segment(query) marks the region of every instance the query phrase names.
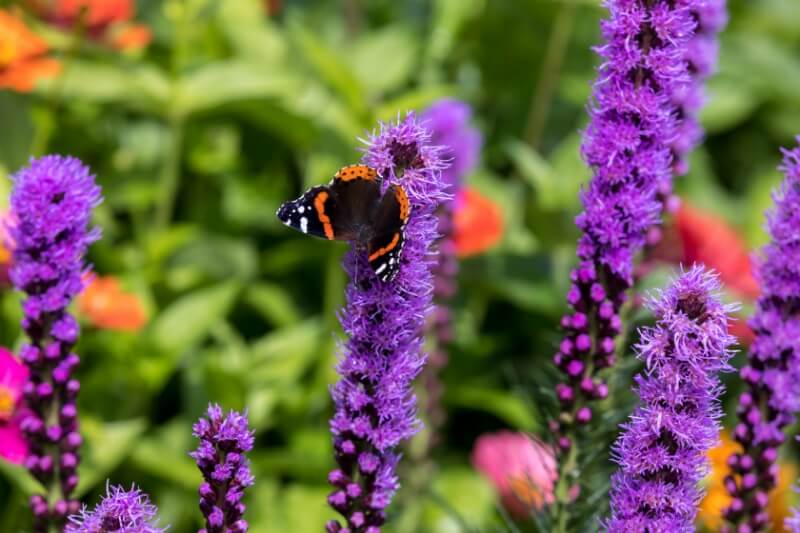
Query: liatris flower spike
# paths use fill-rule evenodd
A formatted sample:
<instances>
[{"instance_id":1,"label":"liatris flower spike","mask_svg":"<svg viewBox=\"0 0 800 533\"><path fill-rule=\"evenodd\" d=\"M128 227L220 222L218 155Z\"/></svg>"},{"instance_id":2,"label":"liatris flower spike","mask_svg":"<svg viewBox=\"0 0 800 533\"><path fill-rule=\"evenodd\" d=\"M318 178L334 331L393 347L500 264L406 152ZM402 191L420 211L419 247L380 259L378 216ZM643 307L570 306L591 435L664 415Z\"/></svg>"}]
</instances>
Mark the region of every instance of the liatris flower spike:
<instances>
[{"instance_id":1,"label":"liatris flower spike","mask_svg":"<svg viewBox=\"0 0 800 533\"><path fill-rule=\"evenodd\" d=\"M634 378L640 401L614 447L614 459L621 468L612 478L611 501L611 517L604 525L605 530L612 533L669 532L694 532L694 520L701 494L698 484L709 468L707 453L717 442L720 426L718 420L721 415L718 400L722 388L717 374L731 370L728 364L735 338L728 334L729 315L737 306L722 304L719 298L720 285L717 278L700 267L695 267L682 275L648 305L656 317L655 327L642 329L636 355L645 365L645 371Z\"/></svg>"},{"instance_id":2,"label":"liatris flower spike","mask_svg":"<svg viewBox=\"0 0 800 533\"><path fill-rule=\"evenodd\" d=\"M703 131L697 116L705 101L705 81L716 69L718 54L718 34L727 24L726 0L705 0L689 2L692 15L697 20L697 26L693 36L688 44L686 58L691 76L690 83L681 86L673 98L680 120L676 135L672 143L674 158L673 167L676 174L682 175L688 172L687 155L702 141ZM664 190L662 194L667 195L669 191Z\"/></svg>"},{"instance_id":3,"label":"liatris flower spike","mask_svg":"<svg viewBox=\"0 0 800 533\"><path fill-rule=\"evenodd\" d=\"M584 158L594 174L582 196L584 210L575 221L582 232L577 251L580 262L571 275L572 285L566 297L572 310L561 319L566 334L553 361L564 374L564 379L555 390L561 406L559 418L550 422L560 453L559 505L568 506L568 487L577 482L578 450L576 446L577 426L590 423L593 415L590 401L605 398L609 390L597 371L615 365L616 339L622 327L619 313L633 280L633 257L645 244L649 228L658 223L661 207L657 193L670 188L672 161L671 143L676 133L677 121L672 97L689 79L686 61L687 44L695 25L690 8L700 0L652 0L645 2L626 0L607 0L610 17L601 24L606 43L596 49L603 60L594 89L590 123L586 131L582 149Z\"/></svg>"},{"instance_id":4,"label":"liatris flower spike","mask_svg":"<svg viewBox=\"0 0 800 533\"><path fill-rule=\"evenodd\" d=\"M423 125L431 132L431 144L441 147L441 157L451 165L442 171L442 180L453 198L440 204L438 211L440 237L435 246L436 264L433 271L434 279L434 298L436 309L428 325L429 335L435 343L430 354L422 378L425 389L425 408L430 434L428 449L436 444L440 437L439 430L444 422L445 414L441 401L444 389L438 374L448 361L447 349L453 338L453 328L451 311L448 302L455 295L458 269L457 244L454 239L456 199L462 189L464 177L473 170L480 152L482 140L479 132L470 125L472 110L468 104L454 99L442 99L430 106L422 116Z\"/></svg>"},{"instance_id":5,"label":"liatris flower spike","mask_svg":"<svg viewBox=\"0 0 800 533\"><path fill-rule=\"evenodd\" d=\"M433 283L431 269L436 259L430 255L431 246L438 237L436 209L447 196L440 174L444 167L437 148L429 145L429 134L412 113L396 123L381 125L380 131L370 138L362 162L376 170L383 190L400 185L407 193L411 213L405 231L405 244L397 275L392 282L382 283L370 267L367 256L355 246L345 257L344 266L350 280L346 293L347 304L339 316L347 337L337 368L341 378L332 390L335 412L331 425L338 468L329 474L329 481L336 488L329 498L330 505L345 517L346 527L333 520L326 525L327 532L378 533L385 520L385 510L398 486L395 470L399 458L394 449L419 429L411 383L422 367L425 358L421 353L424 322L432 304Z\"/></svg>"},{"instance_id":6,"label":"liatris flower spike","mask_svg":"<svg viewBox=\"0 0 800 533\"><path fill-rule=\"evenodd\" d=\"M778 468L778 449L785 440L783 429L794 422L800 409L800 148L784 152L783 170L786 176L780 194L775 197L775 208L767 216L771 242L763 249L763 258L757 262L756 271L762 290L755 313L749 323L756 336L748 355L747 364L739 371L747 389L741 394L737 411L739 422L733 432L734 439L742 445L743 453L730 455L729 464L736 475L729 476L724 482L733 499L725 514L730 526L729 531L763 531L768 520L766 510L769 492L777 484Z\"/></svg>"},{"instance_id":7,"label":"liatris flower spike","mask_svg":"<svg viewBox=\"0 0 800 533\"><path fill-rule=\"evenodd\" d=\"M218 405L208 405L207 417L199 419L193 427L193 433L200 441L198 449L190 454L195 459L205 481L199 488L200 508L205 518L206 526L200 533L242 533L248 530L248 525L244 518L245 505L242 501L245 489L253 485L254 481L246 455L254 446L254 432L249 429L246 415L231 410L226 416Z\"/></svg>"},{"instance_id":8,"label":"liatris flower spike","mask_svg":"<svg viewBox=\"0 0 800 533\"><path fill-rule=\"evenodd\" d=\"M133 485L128 491L118 486L107 487L106 495L94 510L90 511L85 507L77 514L69 517L69 522L66 526L65 533L163 533L168 529L157 526L157 508L150 501L147 495Z\"/></svg>"},{"instance_id":9,"label":"liatris flower spike","mask_svg":"<svg viewBox=\"0 0 800 533\"><path fill-rule=\"evenodd\" d=\"M75 158L52 155L33 160L12 177L11 209L16 217L16 224L9 230L15 245L11 279L18 290L25 292L22 326L30 340L19 353L31 372L24 388L24 398L30 413L21 423L30 450L24 464L48 490L48 494L32 496L31 501L35 531L46 531L48 526L63 527L67 515L78 511L78 501L68 499L78 483L77 470L81 437L78 431L76 399L80 386L74 374L80 358L71 351L78 337L78 325L66 308L84 286L83 277L87 268L84 259L88 246L101 236L98 228L89 229L91 210L101 202L100 190L88 168Z\"/></svg>"}]
</instances>

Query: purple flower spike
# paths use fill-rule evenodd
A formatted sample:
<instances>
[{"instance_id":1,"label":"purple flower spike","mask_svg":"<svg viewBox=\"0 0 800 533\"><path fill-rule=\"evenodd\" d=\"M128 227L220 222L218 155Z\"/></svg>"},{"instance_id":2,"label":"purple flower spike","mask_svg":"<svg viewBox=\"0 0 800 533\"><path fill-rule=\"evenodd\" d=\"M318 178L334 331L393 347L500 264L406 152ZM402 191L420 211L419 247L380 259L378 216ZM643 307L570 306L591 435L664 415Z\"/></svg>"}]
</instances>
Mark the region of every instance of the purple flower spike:
<instances>
[{"instance_id":1,"label":"purple flower spike","mask_svg":"<svg viewBox=\"0 0 800 533\"><path fill-rule=\"evenodd\" d=\"M693 532L697 505L702 495L698 483L708 471L707 451L717 443L721 411L717 402L722 389L718 373L731 370L728 364L735 338L728 333L728 316L737 306L723 305L716 294L720 289L718 278L699 267L695 267L682 275L648 305L656 317L655 327L642 329L636 350L638 358L645 363L645 371L635 377L640 402L613 448L614 458L621 468L612 478L611 501L611 518L603 525L606 531L615 533L666 532Z\"/></svg>"},{"instance_id":2,"label":"purple flower spike","mask_svg":"<svg viewBox=\"0 0 800 533\"><path fill-rule=\"evenodd\" d=\"M47 156L32 161L12 177L11 211L16 215L16 224L10 228L10 235L15 245L11 278L17 289L25 293L22 326L31 341L20 349L30 372L23 393L31 413L20 422L30 449L24 465L50 492L45 495L36 495L31 500L35 532L45 531L51 526L62 529L68 515L78 511L79 503L68 498L78 483L77 468L80 456L76 401L79 383L73 375L80 358L71 352L78 336L78 323L67 312L67 306L84 287L83 277L87 269L84 259L88 246L101 236L98 228L89 229L92 210L101 202L100 190L88 168L73 157Z\"/></svg>"},{"instance_id":3,"label":"purple flower spike","mask_svg":"<svg viewBox=\"0 0 800 533\"><path fill-rule=\"evenodd\" d=\"M242 501L245 489L253 485L254 480L245 454L254 448L254 432L249 429L246 413L242 414L231 410L226 416L220 406L213 404L208 407L207 418L200 418L193 428L193 435L201 440L197 449L189 455L195 459L205 481L199 488L200 508L206 520L206 526L200 533L242 533L248 530L248 523L242 518L246 507Z\"/></svg>"},{"instance_id":4,"label":"purple flower spike","mask_svg":"<svg viewBox=\"0 0 800 533\"><path fill-rule=\"evenodd\" d=\"M705 103L705 82L716 70L718 54L718 33L723 30L727 22L726 0L705 0L692 3L691 11L697 22L697 27L693 38L689 41L686 57L691 75L690 83L681 86L674 96L673 101L681 120L672 147L675 158L673 167L676 174L681 175L688 173L687 155L702 141L703 130L696 116Z\"/></svg>"},{"instance_id":5,"label":"purple flower spike","mask_svg":"<svg viewBox=\"0 0 800 533\"><path fill-rule=\"evenodd\" d=\"M107 487L106 495L94 510L90 511L84 506L80 513L69 517L69 522L66 526L65 533L162 533L168 529L156 526L158 509L150 501L147 495L133 485L128 492L119 486Z\"/></svg>"},{"instance_id":6,"label":"purple flower spike","mask_svg":"<svg viewBox=\"0 0 800 533\"><path fill-rule=\"evenodd\" d=\"M579 264L571 274L572 283L567 296L571 310L564 318L565 339L553 360L563 373L563 382L576 390L574 401L562 402L558 418L551 424L561 451L562 483L574 483L578 473L564 470L567 464L578 464L566 458L579 438L576 426L588 418L577 414L582 405L607 395L607 386L598 375L602 369L614 366L616 339L622 328L619 313L633 280L633 258L647 243L648 235L660 218L663 194L671 189L673 157L671 146L678 132L678 116L673 101L690 80L686 56L696 23L692 11L702 0L606 0L609 16L602 24L604 44L595 49L602 59L590 106L590 122L584 136L582 155L593 171L593 177L581 196L584 210L575 220L582 233L577 249ZM584 382L595 384L591 389L577 386ZM570 501L562 496L560 503L566 507Z\"/></svg>"},{"instance_id":7,"label":"purple flower spike","mask_svg":"<svg viewBox=\"0 0 800 533\"><path fill-rule=\"evenodd\" d=\"M429 144L430 136L412 113L396 123L382 124L379 133L371 136L362 162L378 170L384 190L392 184L400 184L406 191L412 208L399 273L391 283L382 283L374 274L363 251L354 248L345 256L344 267L351 280L346 291L347 302L339 317L348 339L342 348L337 369L341 378L332 389L335 411L331 426L338 469L328 477L335 488L329 499L330 505L344 516L346 527L333 520L326 525L328 532L377 533L385 520L385 510L398 486L395 470L399 457L394 451L398 444L416 433L420 425L416 415L416 401L410 385L423 366L422 335L425 319L432 306L433 282L431 269L436 260L430 256L430 248L438 236L436 211L439 204L448 198L440 175L443 168L439 149Z\"/></svg>"},{"instance_id":8,"label":"purple flower spike","mask_svg":"<svg viewBox=\"0 0 800 533\"><path fill-rule=\"evenodd\" d=\"M455 194L460 186L463 178L472 171L477 163L482 145L482 138L479 132L470 125L472 117L472 110L469 104L458 100L446 98L438 101L431 105L421 117L425 128L430 131L432 145L441 147L440 158L450 165L441 172L442 180L449 188L448 193Z\"/></svg>"},{"instance_id":9,"label":"purple flower spike","mask_svg":"<svg viewBox=\"0 0 800 533\"><path fill-rule=\"evenodd\" d=\"M743 502L738 508L728 507L725 516L730 524L730 531L738 531L737 527L747 526L754 532L766 530L765 513L768 501L755 497L760 492L769 494L776 485L776 468L777 450L785 439L783 430L788 425L793 424L800 409L800 148L784 152L783 170L786 176L779 195L775 196L775 208L767 214L770 242L763 250L762 258L756 261L756 271L762 290L755 312L749 323L756 336L740 374L746 387L741 396L737 411L739 422L733 436L742 445L743 453L732 458L739 466L725 484L732 497Z\"/></svg>"},{"instance_id":10,"label":"purple flower spike","mask_svg":"<svg viewBox=\"0 0 800 533\"><path fill-rule=\"evenodd\" d=\"M422 121L431 133L431 144L441 147L441 158L450 163L449 167L442 170L442 180L453 198L441 203L438 210L440 238L435 245L436 264L433 270L434 280L434 301L437 307L427 326L429 336L435 343L421 377L425 390L425 408L430 434L427 449L436 445L441 437L439 431L445 420L445 411L441 404L444 388L438 373L448 364L448 347L453 339L453 322L448 303L457 291L457 277L459 266L453 234L454 226L455 198L462 186L462 180L476 165L481 148L482 140L480 133L470 125L472 110L468 104L454 99L442 99L433 104L422 116Z\"/></svg>"}]
</instances>

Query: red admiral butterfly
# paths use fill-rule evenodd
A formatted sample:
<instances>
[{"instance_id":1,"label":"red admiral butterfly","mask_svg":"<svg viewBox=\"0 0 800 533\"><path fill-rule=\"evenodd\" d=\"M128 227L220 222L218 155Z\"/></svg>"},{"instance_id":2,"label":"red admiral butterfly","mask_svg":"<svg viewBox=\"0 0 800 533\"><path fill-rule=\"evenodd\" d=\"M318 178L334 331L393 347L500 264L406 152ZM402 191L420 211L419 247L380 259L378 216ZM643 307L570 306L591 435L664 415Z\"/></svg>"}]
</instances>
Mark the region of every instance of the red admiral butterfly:
<instances>
[{"instance_id":1,"label":"red admiral butterfly","mask_svg":"<svg viewBox=\"0 0 800 533\"><path fill-rule=\"evenodd\" d=\"M381 281L386 282L391 281L399 271L401 254L404 242L404 229L410 214L410 204L404 188L392 184L382 196L376 170L364 165L350 165L339 170L329 184L311 188L296 200L286 202L278 209L277 216L286 225L307 234L331 240L355 241L359 249L366 248L370 265Z\"/></svg>"}]
</instances>

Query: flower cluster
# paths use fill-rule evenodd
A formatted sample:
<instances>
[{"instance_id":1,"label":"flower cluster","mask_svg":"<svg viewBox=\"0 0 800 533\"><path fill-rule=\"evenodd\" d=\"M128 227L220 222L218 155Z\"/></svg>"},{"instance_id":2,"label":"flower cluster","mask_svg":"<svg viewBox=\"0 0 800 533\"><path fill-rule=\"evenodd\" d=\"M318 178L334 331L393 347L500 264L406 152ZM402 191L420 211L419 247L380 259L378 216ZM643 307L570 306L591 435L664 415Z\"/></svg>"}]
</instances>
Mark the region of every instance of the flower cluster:
<instances>
[{"instance_id":1,"label":"flower cluster","mask_svg":"<svg viewBox=\"0 0 800 533\"><path fill-rule=\"evenodd\" d=\"M716 444L720 428L717 420L721 414L717 401L722 389L717 373L729 370L728 362L735 339L727 333L728 314L734 307L722 304L716 294L720 286L717 278L697 266L682 275L655 300L648 303L656 318L656 326L641 331L636 357L644 362L646 370L635 379L640 402L613 448L614 458L621 468L612 478L611 515L604 528L610 532L674 531L679 532L695 531L693 524L700 495L698 484L708 469L707 452Z\"/></svg>"},{"instance_id":2,"label":"flower cluster","mask_svg":"<svg viewBox=\"0 0 800 533\"><path fill-rule=\"evenodd\" d=\"M49 48L46 42L30 30L23 20L7 10L0 9L0 89L6 88L21 92L29 92L34 88L38 80L52 78L58 75L61 70L61 62L47 56Z\"/></svg>"},{"instance_id":3,"label":"flower cluster","mask_svg":"<svg viewBox=\"0 0 800 533\"><path fill-rule=\"evenodd\" d=\"M504 431L481 435L475 443L472 454L472 462L476 469L488 478L500 495L504 507L516 518L526 518L533 512L554 501L554 488L558 477L553 449L523 433Z\"/></svg>"},{"instance_id":4,"label":"flower cluster","mask_svg":"<svg viewBox=\"0 0 800 533\"><path fill-rule=\"evenodd\" d=\"M31 505L35 517L34 529L43 532L50 524L62 525L68 514L77 511L78 502L68 499L78 482L77 470L81 437L78 431L76 399L80 384L73 374L80 360L71 350L78 338L78 324L67 311L67 306L83 288L84 256L89 245L99 237L99 229L89 229L91 212L101 201L100 191L87 167L74 157L46 156L33 161L14 175L11 208L16 217L16 224L10 231L15 244L11 278L17 289L24 292L22 327L31 341L19 353L31 372L24 388L25 403L30 413L20 422L30 449L24 465L52 493L32 496Z\"/></svg>"},{"instance_id":5,"label":"flower cluster","mask_svg":"<svg viewBox=\"0 0 800 533\"><path fill-rule=\"evenodd\" d=\"M131 23L135 10L135 0L27 0L28 5L41 17L56 26L67 29L80 25L86 29L88 36L94 40L111 46L117 49L137 49L145 47L152 39L151 31L147 26Z\"/></svg>"},{"instance_id":6,"label":"flower cluster","mask_svg":"<svg viewBox=\"0 0 800 533\"><path fill-rule=\"evenodd\" d=\"M249 429L247 416L231 410L226 416L218 405L209 405L206 418L201 418L193 427L193 435L200 440L198 449L190 454L195 459L204 479L204 483L199 487L200 507L206 521L206 526L202 533L242 533L248 530L248 524L243 518L245 506L242 501L245 489L255 483L245 454L254 447L254 432Z\"/></svg>"},{"instance_id":7,"label":"flower cluster","mask_svg":"<svg viewBox=\"0 0 800 533\"><path fill-rule=\"evenodd\" d=\"M166 529L157 526L157 508L150 501L148 496L133 485L128 491L118 486L106 487L106 494L94 510L90 511L84 506L79 513L69 517L69 522L64 529L65 533L163 533Z\"/></svg>"},{"instance_id":8,"label":"flower cluster","mask_svg":"<svg viewBox=\"0 0 800 533\"><path fill-rule=\"evenodd\" d=\"M346 521L345 527L335 520L326 525L328 532L371 533L378 532L385 520L385 511L398 485L395 470L399 458L394 450L400 442L414 434L420 428L411 383L423 367L422 336L425 319L432 306L433 284L431 269L436 260L429 254L438 234L437 207L448 198L440 173L444 166L438 148L431 145L429 134L411 113L394 124L382 124L379 132L371 137L362 162L378 170L384 190L393 184L400 184L406 191L411 207L399 273L391 283L382 283L372 271L363 252L354 247L346 256L344 266L351 280L346 291L347 304L339 317L347 337L337 369L341 378L331 390L336 410L331 422L337 467L328 477L335 490L328 498L331 506L343 515Z\"/></svg>"},{"instance_id":9,"label":"flower cluster","mask_svg":"<svg viewBox=\"0 0 800 533\"><path fill-rule=\"evenodd\" d=\"M449 162L449 167L442 170L442 181L447 188L446 192L454 198L441 203L438 210L438 229L440 237L435 246L437 257L433 268L434 282L434 301L436 305L429 328L436 345L430 354L422 377L426 394L426 409L431 432L431 444L436 444L437 431L443 423L445 415L441 403L443 387L438 374L448 361L447 347L453 340L452 316L448 303L457 291L456 280L459 266L454 239L454 225L455 197L462 191L463 179L474 167L477 161L482 141L479 132L470 126L472 111L468 104L457 100L443 99L432 105L422 116L423 123L430 132L432 145L441 146L441 158Z\"/></svg>"},{"instance_id":10,"label":"flower cluster","mask_svg":"<svg viewBox=\"0 0 800 533\"><path fill-rule=\"evenodd\" d=\"M747 389L741 394L737 411L739 422L733 432L735 440L742 445L743 452L730 455L729 464L735 474L725 479L726 487L733 498L725 514L732 531L761 531L767 522L768 493L777 484L778 468L776 462L779 447L785 440L783 429L794 421L800 407L800 148L785 152L783 170L786 175L780 195L775 198L775 209L768 216L768 229L772 242L766 246L756 269L762 288L756 311L749 324L756 335L745 366L741 369L740 375Z\"/></svg>"},{"instance_id":11,"label":"flower cluster","mask_svg":"<svg viewBox=\"0 0 800 533\"><path fill-rule=\"evenodd\" d=\"M671 98L689 80L686 60L687 46L695 25L690 7L698 3L690 0L656 0L645 2L626 0L611 0L606 3L611 16L601 24L606 43L597 49L603 60L594 89L594 104L591 109L591 121L585 134L582 152L594 175L582 197L584 210L575 221L582 232L577 251L581 263L571 274L572 284L566 299L573 310L561 320L566 333L553 360L567 378L555 390L562 407L559 419L551 422L551 428L558 436L558 446L564 452L573 446L571 434L575 424L585 424L591 420L592 412L586 402L607 396L607 385L595 376L597 371L615 364L615 340L621 329L619 311L626 297L625 292L632 284L633 256L645 246L648 230L658 222L661 207L657 192L669 188L672 164L670 144L676 133L677 122Z\"/></svg>"},{"instance_id":12,"label":"flower cluster","mask_svg":"<svg viewBox=\"0 0 800 533\"><path fill-rule=\"evenodd\" d=\"M726 0L705 0L692 3L691 12L697 23L694 35L688 44L686 57L691 75L691 82L680 87L673 97L673 102L680 120L676 135L672 143L674 158L673 166L675 173L681 175L688 172L687 155L702 141L703 131L697 117L698 113L705 103L705 80L716 71L718 52L718 34L727 24Z\"/></svg>"}]
</instances>

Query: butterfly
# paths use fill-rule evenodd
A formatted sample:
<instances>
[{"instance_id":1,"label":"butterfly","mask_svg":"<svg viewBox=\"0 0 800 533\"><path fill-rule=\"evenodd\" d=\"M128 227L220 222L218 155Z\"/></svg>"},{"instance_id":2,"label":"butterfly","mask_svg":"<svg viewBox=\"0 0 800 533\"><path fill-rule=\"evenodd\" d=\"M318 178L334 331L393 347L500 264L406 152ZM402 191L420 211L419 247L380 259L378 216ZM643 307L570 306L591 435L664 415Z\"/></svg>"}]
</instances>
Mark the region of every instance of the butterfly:
<instances>
[{"instance_id":1,"label":"butterfly","mask_svg":"<svg viewBox=\"0 0 800 533\"><path fill-rule=\"evenodd\" d=\"M356 243L357 249L366 250L370 266L382 282L390 282L400 270L400 259L404 244L404 230L409 218L411 209L408 197L402 186L393 184L381 195L381 181L376 170L365 165L350 165L341 168L327 185L313 187L294 200L286 202L278 209L277 216L284 224L303 233L329 240L351 241Z\"/></svg>"}]
</instances>

